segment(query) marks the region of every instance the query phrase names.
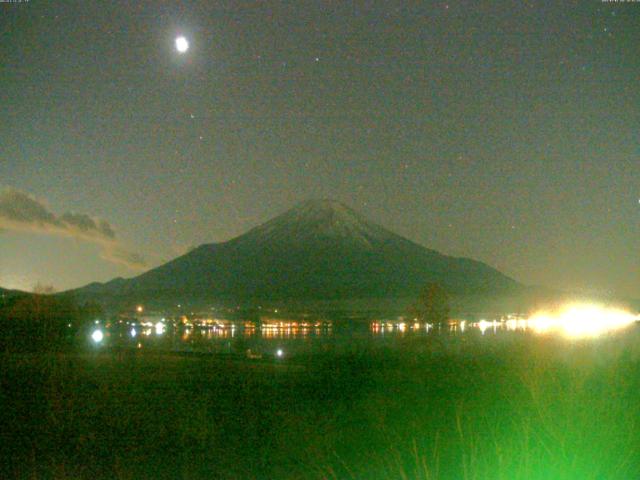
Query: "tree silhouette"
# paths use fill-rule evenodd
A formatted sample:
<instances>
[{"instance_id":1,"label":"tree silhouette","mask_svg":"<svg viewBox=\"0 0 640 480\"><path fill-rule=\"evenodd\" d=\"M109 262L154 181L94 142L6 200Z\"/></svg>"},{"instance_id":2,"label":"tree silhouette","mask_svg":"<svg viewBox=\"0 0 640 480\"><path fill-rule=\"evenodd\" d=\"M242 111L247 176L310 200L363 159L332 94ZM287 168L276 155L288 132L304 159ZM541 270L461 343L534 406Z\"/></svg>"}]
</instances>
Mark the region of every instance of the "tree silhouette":
<instances>
[{"instance_id":1,"label":"tree silhouette","mask_svg":"<svg viewBox=\"0 0 640 480\"><path fill-rule=\"evenodd\" d=\"M433 323L440 323L449 319L450 309L450 305L449 296L444 288L440 284L434 283L429 283L421 290L417 300L412 306L409 311L411 318L424 322Z\"/></svg>"},{"instance_id":2,"label":"tree silhouette","mask_svg":"<svg viewBox=\"0 0 640 480\"><path fill-rule=\"evenodd\" d=\"M101 317L102 309L96 304L77 305L71 298L59 298L49 295L21 294L7 300L0 307L0 351L18 351L23 352L54 351L68 348L72 343L75 335L83 325L87 325L95 319Z\"/></svg>"}]
</instances>

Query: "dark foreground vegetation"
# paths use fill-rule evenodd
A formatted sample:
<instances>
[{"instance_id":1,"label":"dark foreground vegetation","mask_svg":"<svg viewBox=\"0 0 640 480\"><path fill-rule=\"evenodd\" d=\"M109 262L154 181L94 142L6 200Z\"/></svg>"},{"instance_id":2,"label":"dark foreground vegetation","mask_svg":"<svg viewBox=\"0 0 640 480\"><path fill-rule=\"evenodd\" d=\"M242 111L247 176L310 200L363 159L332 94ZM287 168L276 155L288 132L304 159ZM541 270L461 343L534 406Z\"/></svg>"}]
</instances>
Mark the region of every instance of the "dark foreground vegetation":
<instances>
[{"instance_id":1,"label":"dark foreground vegetation","mask_svg":"<svg viewBox=\"0 0 640 480\"><path fill-rule=\"evenodd\" d=\"M568 344L556 339L514 336L507 341L486 342L484 338L448 340L440 338L406 338L402 349L360 348L339 356L329 353L279 362L252 362L222 358L133 353L124 355L83 351L60 353L5 353L0 360L1 478L230 479L500 479L509 480L590 479L625 480L640 478L640 360L633 339L608 339Z\"/></svg>"},{"instance_id":2,"label":"dark foreground vegetation","mask_svg":"<svg viewBox=\"0 0 640 480\"><path fill-rule=\"evenodd\" d=\"M102 309L98 305L90 303L79 304L70 298L56 298L50 295L30 294L20 292L7 298L0 296L0 352L27 353L63 351L68 351L77 343L77 339L91 324L93 320L102 316Z\"/></svg>"}]
</instances>

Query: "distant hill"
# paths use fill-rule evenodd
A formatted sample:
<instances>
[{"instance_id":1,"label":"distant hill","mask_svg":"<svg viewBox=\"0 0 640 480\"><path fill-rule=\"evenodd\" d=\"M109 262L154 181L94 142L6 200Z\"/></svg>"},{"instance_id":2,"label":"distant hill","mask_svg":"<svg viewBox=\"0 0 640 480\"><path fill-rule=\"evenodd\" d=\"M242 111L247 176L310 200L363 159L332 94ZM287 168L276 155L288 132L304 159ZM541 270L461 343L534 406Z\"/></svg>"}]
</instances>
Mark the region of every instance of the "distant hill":
<instances>
[{"instance_id":1,"label":"distant hill","mask_svg":"<svg viewBox=\"0 0 640 480\"><path fill-rule=\"evenodd\" d=\"M0 288L0 300L2 299L6 299L12 297L18 296L22 296L31 295L27 292L23 292L23 291Z\"/></svg>"},{"instance_id":2,"label":"distant hill","mask_svg":"<svg viewBox=\"0 0 640 480\"><path fill-rule=\"evenodd\" d=\"M33 296L33 294L17 290L12 290L0 288L0 315L2 315L2 310L7 307L13 304L17 300L24 298Z\"/></svg>"},{"instance_id":3,"label":"distant hill","mask_svg":"<svg viewBox=\"0 0 640 480\"><path fill-rule=\"evenodd\" d=\"M227 300L235 302L248 302L262 300L294 301L303 300L344 300L370 298L405 298L414 296L428 282L437 282L454 295L479 295L508 293L521 288L517 282L484 263L467 258L452 257L424 247L369 221L343 204L328 199L305 202L242 235L223 243L205 244L178 258L131 279L119 278L103 284L94 283L71 292L80 296L139 301L160 300Z\"/></svg>"}]
</instances>

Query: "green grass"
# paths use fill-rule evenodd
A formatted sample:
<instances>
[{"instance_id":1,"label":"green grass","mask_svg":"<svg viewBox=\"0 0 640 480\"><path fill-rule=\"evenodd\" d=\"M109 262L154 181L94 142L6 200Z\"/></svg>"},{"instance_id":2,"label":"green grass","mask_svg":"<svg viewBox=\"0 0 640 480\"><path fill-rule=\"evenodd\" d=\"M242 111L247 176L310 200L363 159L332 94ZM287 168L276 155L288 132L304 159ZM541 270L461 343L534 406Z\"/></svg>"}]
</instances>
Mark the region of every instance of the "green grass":
<instances>
[{"instance_id":1,"label":"green grass","mask_svg":"<svg viewBox=\"0 0 640 480\"><path fill-rule=\"evenodd\" d=\"M572 343L546 338L515 337L513 341L454 340L407 338L398 349L354 347L351 352L300 357L283 363L247 363L217 358L193 358L164 355L139 355L119 359L107 354L4 355L0 360L1 478L153 478L360 479L607 480L640 478L640 358L632 340L606 340Z\"/></svg>"}]
</instances>

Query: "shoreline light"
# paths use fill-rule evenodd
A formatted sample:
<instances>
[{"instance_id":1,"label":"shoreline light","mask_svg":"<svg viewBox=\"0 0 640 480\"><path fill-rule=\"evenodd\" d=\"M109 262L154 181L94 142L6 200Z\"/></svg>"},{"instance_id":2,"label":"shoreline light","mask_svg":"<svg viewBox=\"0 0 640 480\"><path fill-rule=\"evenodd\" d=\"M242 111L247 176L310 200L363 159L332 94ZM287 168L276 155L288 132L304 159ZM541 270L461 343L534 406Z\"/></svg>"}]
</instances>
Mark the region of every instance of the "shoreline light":
<instances>
[{"instance_id":1,"label":"shoreline light","mask_svg":"<svg viewBox=\"0 0 640 480\"><path fill-rule=\"evenodd\" d=\"M165 326L164 323L160 322L157 322L155 325L155 331L157 335L161 335L163 334L165 330Z\"/></svg>"},{"instance_id":2,"label":"shoreline light","mask_svg":"<svg viewBox=\"0 0 640 480\"><path fill-rule=\"evenodd\" d=\"M101 343L104 337L103 332L99 329L97 329L92 332L91 337L94 342L95 343Z\"/></svg>"},{"instance_id":3,"label":"shoreline light","mask_svg":"<svg viewBox=\"0 0 640 480\"><path fill-rule=\"evenodd\" d=\"M176 50L180 53L184 53L188 51L189 47L189 43L187 39L183 36L180 36L175 39L175 44Z\"/></svg>"},{"instance_id":4,"label":"shoreline light","mask_svg":"<svg viewBox=\"0 0 640 480\"><path fill-rule=\"evenodd\" d=\"M627 311L620 309L593 304L570 304L556 313L540 312L535 314L527 320L527 327L538 333L544 333L556 331L569 338L592 338L626 328L638 320L638 317Z\"/></svg>"}]
</instances>

